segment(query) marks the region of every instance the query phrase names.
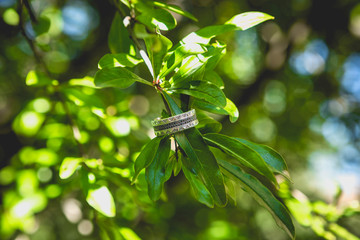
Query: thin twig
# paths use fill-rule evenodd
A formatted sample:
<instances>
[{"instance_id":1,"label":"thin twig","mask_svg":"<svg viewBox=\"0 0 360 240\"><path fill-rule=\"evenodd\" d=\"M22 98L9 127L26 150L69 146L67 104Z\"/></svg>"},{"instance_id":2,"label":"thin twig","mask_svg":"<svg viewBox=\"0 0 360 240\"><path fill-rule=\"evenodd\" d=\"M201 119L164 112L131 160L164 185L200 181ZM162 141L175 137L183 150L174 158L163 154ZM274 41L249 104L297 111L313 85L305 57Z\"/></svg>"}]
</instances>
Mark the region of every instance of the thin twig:
<instances>
[{"instance_id":1,"label":"thin twig","mask_svg":"<svg viewBox=\"0 0 360 240\"><path fill-rule=\"evenodd\" d=\"M135 35L134 30L133 32L133 27L135 23L135 13L134 9L130 9L130 17L124 15L124 12L117 2L113 2L116 8L122 19L123 19L127 18L128 24L125 26L129 33L130 38L132 39L135 45L149 70L153 78L153 83L156 88L160 94L165 107L168 114L171 115L171 111L162 93L162 90L159 85L155 75L154 76L154 72L153 67L149 58L146 53L146 52L141 45Z\"/></svg>"},{"instance_id":2,"label":"thin twig","mask_svg":"<svg viewBox=\"0 0 360 240\"><path fill-rule=\"evenodd\" d=\"M27 42L31 49L36 60L46 73L49 77L50 73L47 68L44 61L43 60L38 52L32 39L27 35L24 26L23 9L24 3L26 7L30 17L31 21L36 22L37 22L35 15L32 10L31 6L28 1L24 0L19 0L18 8L17 10L19 17L19 23L18 25L21 33L24 38Z\"/></svg>"},{"instance_id":3,"label":"thin twig","mask_svg":"<svg viewBox=\"0 0 360 240\"><path fill-rule=\"evenodd\" d=\"M133 32L133 27L135 23L135 12L133 8L130 11L130 16L125 16L125 14L121 7L120 7L116 1L115 0L114 4L118 12L123 20L127 20L123 22L127 22L127 23L123 25L125 26L128 32L130 37L134 43L145 63L149 71L153 78L153 82L155 82L155 77L156 77L154 73L153 67L145 49L143 48L138 40L135 35L134 30ZM131 6L131 1L130 4Z\"/></svg>"},{"instance_id":4,"label":"thin twig","mask_svg":"<svg viewBox=\"0 0 360 240\"><path fill-rule=\"evenodd\" d=\"M29 14L31 21L37 23L38 21L34 13L34 11L31 5L28 0L20 0L22 6L23 4L26 8Z\"/></svg>"}]
</instances>

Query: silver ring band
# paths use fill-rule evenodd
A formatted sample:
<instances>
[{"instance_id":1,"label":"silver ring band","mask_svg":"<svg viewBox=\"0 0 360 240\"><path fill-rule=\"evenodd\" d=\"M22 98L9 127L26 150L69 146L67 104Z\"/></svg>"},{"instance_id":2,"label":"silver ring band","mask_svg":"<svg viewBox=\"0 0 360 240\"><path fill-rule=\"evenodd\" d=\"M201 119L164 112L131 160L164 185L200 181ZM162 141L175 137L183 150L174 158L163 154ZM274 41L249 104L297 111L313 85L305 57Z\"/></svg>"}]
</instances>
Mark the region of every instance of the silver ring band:
<instances>
[{"instance_id":1,"label":"silver ring band","mask_svg":"<svg viewBox=\"0 0 360 240\"><path fill-rule=\"evenodd\" d=\"M168 118L162 119L158 118L152 121L152 124L154 128L156 136L160 136L168 134L172 134L181 131L194 127L199 123L196 117L196 114L195 109L190 110L190 111L180 114Z\"/></svg>"}]
</instances>

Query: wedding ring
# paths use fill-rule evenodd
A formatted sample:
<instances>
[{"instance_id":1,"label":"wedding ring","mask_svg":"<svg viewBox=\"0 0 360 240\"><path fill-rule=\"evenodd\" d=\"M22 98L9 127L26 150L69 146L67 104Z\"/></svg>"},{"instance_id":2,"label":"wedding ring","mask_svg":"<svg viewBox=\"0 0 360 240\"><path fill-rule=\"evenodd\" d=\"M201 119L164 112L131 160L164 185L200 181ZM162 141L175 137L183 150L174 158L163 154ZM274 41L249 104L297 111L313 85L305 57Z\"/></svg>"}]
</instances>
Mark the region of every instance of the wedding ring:
<instances>
[{"instance_id":1,"label":"wedding ring","mask_svg":"<svg viewBox=\"0 0 360 240\"><path fill-rule=\"evenodd\" d=\"M155 134L156 136L160 136L168 134L172 134L181 131L194 127L199 123L197 119L195 109L190 110L190 111L180 114L167 118L163 119L159 118L154 119L151 123L154 128Z\"/></svg>"}]
</instances>

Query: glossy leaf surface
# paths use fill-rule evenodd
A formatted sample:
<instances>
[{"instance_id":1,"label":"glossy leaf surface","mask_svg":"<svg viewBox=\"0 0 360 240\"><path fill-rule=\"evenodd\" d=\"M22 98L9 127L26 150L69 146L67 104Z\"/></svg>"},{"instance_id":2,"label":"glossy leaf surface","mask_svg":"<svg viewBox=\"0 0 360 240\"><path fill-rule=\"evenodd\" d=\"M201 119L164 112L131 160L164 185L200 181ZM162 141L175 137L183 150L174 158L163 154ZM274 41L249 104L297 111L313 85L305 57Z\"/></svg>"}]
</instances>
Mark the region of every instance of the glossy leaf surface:
<instances>
[{"instance_id":1,"label":"glossy leaf surface","mask_svg":"<svg viewBox=\"0 0 360 240\"><path fill-rule=\"evenodd\" d=\"M98 64L99 69L107 68L120 67L133 67L137 65L142 62L143 62L143 60L130 55L125 53L120 53L116 54L105 54L100 60Z\"/></svg>"},{"instance_id":2,"label":"glossy leaf surface","mask_svg":"<svg viewBox=\"0 0 360 240\"><path fill-rule=\"evenodd\" d=\"M96 74L94 78L95 85L99 87L109 87L126 88L130 86L136 81L152 86L153 85L149 82L143 79L137 75L126 69L121 67L117 67L113 68L106 68L99 70Z\"/></svg>"},{"instance_id":3,"label":"glossy leaf surface","mask_svg":"<svg viewBox=\"0 0 360 240\"><path fill-rule=\"evenodd\" d=\"M222 206L226 205L227 199L224 185L224 181L218 165L214 156L205 142L200 132L195 128L191 128L184 131L179 132L175 134L175 139L183 151L182 151L186 156L182 160L182 164L193 176L187 176L188 179L196 178L201 180L211 195L217 205ZM177 105L171 98L169 95L164 92L164 96L170 107L172 114L176 115L182 113L181 109ZM209 200L209 198L204 195L204 200L205 204L211 203L205 199ZM199 193L204 192L202 189Z\"/></svg>"},{"instance_id":4,"label":"glossy leaf surface","mask_svg":"<svg viewBox=\"0 0 360 240\"><path fill-rule=\"evenodd\" d=\"M214 207L214 201L212 195L211 195L199 176L190 172L187 168L183 166L182 169L185 176L189 182L193 191L195 198L200 202L211 208ZM188 160L181 160L184 161L190 161Z\"/></svg>"},{"instance_id":5,"label":"glossy leaf surface","mask_svg":"<svg viewBox=\"0 0 360 240\"><path fill-rule=\"evenodd\" d=\"M192 14L188 12L183 10L178 6L170 4L167 4L160 2L155 1L153 2L154 6L160 7L181 15L186 17L195 21L198 21Z\"/></svg>"},{"instance_id":6,"label":"glossy leaf surface","mask_svg":"<svg viewBox=\"0 0 360 240\"><path fill-rule=\"evenodd\" d=\"M173 91L177 93L185 94L208 102L220 107L225 107L226 105L226 97L225 95L220 88L213 84L208 82L200 81L191 81L190 80L188 88L187 86L171 89Z\"/></svg>"},{"instance_id":7,"label":"glossy leaf surface","mask_svg":"<svg viewBox=\"0 0 360 240\"><path fill-rule=\"evenodd\" d=\"M161 30L165 30L165 31L173 29L176 25L176 21L174 17L167 11L162 9L149 9L145 11L140 15L136 17L137 20L150 28L154 29L158 28Z\"/></svg>"},{"instance_id":8,"label":"glossy leaf surface","mask_svg":"<svg viewBox=\"0 0 360 240\"><path fill-rule=\"evenodd\" d=\"M249 147L258 153L270 167L273 172L280 174L284 176L289 179L289 177L287 173L286 174L287 168L287 166L285 161L279 153L278 153L273 149L267 146L259 144L257 144L247 140L239 138L234 138L237 140L241 142Z\"/></svg>"},{"instance_id":9,"label":"glossy leaf surface","mask_svg":"<svg viewBox=\"0 0 360 240\"><path fill-rule=\"evenodd\" d=\"M170 178L172 169L166 169L166 165L169 158L171 140L167 137L161 140L155 156L153 160L150 164L146 169L146 179L148 183L148 194L150 198L154 201L158 200L162 191L165 180L166 182Z\"/></svg>"},{"instance_id":10,"label":"glossy leaf surface","mask_svg":"<svg viewBox=\"0 0 360 240\"><path fill-rule=\"evenodd\" d=\"M112 53L129 53L130 51L130 47L132 44L132 42L126 29L123 23L123 20L118 13L116 13L112 23L108 37L108 45L111 52Z\"/></svg>"},{"instance_id":11,"label":"glossy leaf surface","mask_svg":"<svg viewBox=\"0 0 360 240\"><path fill-rule=\"evenodd\" d=\"M236 30L245 30L258 24L268 20L273 19L273 17L267 14L259 12L247 12L240 14L236 15L229 20L223 25L216 25L208 26L190 34L184 38L180 43L184 45L190 43L197 43L208 44L210 40L214 37L218 35L224 34L224 33Z\"/></svg>"},{"instance_id":12,"label":"glossy leaf surface","mask_svg":"<svg viewBox=\"0 0 360 240\"><path fill-rule=\"evenodd\" d=\"M104 215L108 217L114 217L116 213L115 204L112 194L106 186L101 186L101 187L94 189L89 189L86 200L90 206L91 206L98 211Z\"/></svg>"},{"instance_id":13,"label":"glossy leaf surface","mask_svg":"<svg viewBox=\"0 0 360 240\"><path fill-rule=\"evenodd\" d=\"M236 15L224 24L229 25L233 25L237 27L238 29L242 30L246 30L268 20L274 19L274 17L265 13L259 12L254 12L247 12L240 14Z\"/></svg>"},{"instance_id":14,"label":"glossy leaf surface","mask_svg":"<svg viewBox=\"0 0 360 240\"><path fill-rule=\"evenodd\" d=\"M227 99L226 100L226 106L222 108L206 102L195 100L193 103L194 106L203 110L213 113L225 115L229 115L229 118L232 123L236 122L239 116L239 112L236 106L231 100Z\"/></svg>"},{"instance_id":15,"label":"glossy leaf surface","mask_svg":"<svg viewBox=\"0 0 360 240\"><path fill-rule=\"evenodd\" d=\"M78 158L68 157L64 159L60 166L59 175L61 179L66 179L72 176L76 170L79 165L83 160L82 158Z\"/></svg>"},{"instance_id":16,"label":"glossy leaf surface","mask_svg":"<svg viewBox=\"0 0 360 240\"><path fill-rule=\"evenodd\" d=\"M134 176L132 181L134 182L138 176L141 170L149 166L156 156L158 148L159 148L160 142L162 139L162 137L156 137L146 144L137 158L135 162L134 168L135 170Z\"/></svg>"},{"instance_id":17,"label":"glossy leaf surface","mask_svg":"<svg viewBox=\"0 0 360 240\"><path fill-rule=\"evenodd\" d=\"M275 184L278 184L273 174L270 170L265 162L259 154L249 147L241 142L235 139L221 134L211 133L204 136L205 140L210 144L219 148L227 152L232 156L236 158L242 164L253 169L259 173L267 177L271 181Z\"/></svg>"},{"instance_id":18,"label":"glossy leaf surface","mask_svg":"<svg viewBox=\"0 0 360 240\"><path fill-rule=\"evenodd\" d=\"M172 46L172 42L164 36L160 35L150 35L144 39L149 57L156 77L159 74L162 64L164 56L166 55L168 51Z\"/></svg>"},{"instance_id":19,"label":"glossy leaf surface","mask_svg":"<svg viewBox=\"0 0 360 240\"><path fill-rule=\"evenodd\" d=\"M227 162L222 160L218 160L219 164L234 177L237 179L240 184L257 202L268 210L272 215L279 226L293 239L295 238L295 229L290 216L286 208L276 198L271 192L254 177L250 175L245 173L238 167Z\"/></svg>"},{"instance_id":20,"label":"glossy leaf surface","mask_svg":"<svg viewBox=\"0 0 360 240\"><path fill-rule=\"evenodd\" d=\"M175 138L179 145L186 155L186 157L182 159L184 165L195 178L200 178L212 196L216 204L220 206L224 206L227 201L223 178L216 160L209 148L206 144L199 131L195 128L192 128L175 134Z\"/></svg>"}]
</instances>

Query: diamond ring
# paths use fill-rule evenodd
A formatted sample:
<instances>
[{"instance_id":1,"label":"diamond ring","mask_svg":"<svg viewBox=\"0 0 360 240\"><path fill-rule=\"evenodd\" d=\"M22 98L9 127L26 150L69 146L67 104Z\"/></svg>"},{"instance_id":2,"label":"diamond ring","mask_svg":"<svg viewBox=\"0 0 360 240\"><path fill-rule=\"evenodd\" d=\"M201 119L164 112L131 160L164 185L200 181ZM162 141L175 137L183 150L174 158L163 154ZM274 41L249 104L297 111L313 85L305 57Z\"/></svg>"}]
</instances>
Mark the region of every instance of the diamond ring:
<instances>
[{"instance_id":1,"label":"diamond ring","mask_svg":"<svg viewBox=\"0 0 360 240\"><path fill-rule=\"evenodd\" d=\"M172 134L187 129L194 127L199 123L197 119L195 109L190 110L190 111L180 114L168 118L162 119L158 118L154 119L151 123L154 128L156 136L160 136L168 134Z\"/></svg>"}]
</instances>

